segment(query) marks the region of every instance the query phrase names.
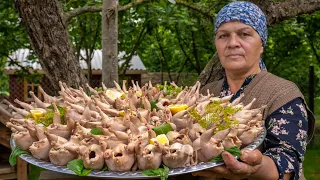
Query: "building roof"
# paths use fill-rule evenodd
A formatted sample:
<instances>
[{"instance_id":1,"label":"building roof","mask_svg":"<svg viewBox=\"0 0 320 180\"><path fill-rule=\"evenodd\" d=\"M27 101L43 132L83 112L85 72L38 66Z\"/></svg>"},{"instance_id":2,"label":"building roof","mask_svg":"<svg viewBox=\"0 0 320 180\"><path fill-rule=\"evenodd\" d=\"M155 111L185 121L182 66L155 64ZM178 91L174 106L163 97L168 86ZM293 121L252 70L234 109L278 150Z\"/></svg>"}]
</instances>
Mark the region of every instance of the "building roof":
<instances>
[{"instance_id":1,"label":"building roof","mask_svg":"<svg viewBox=\"0 0 320 180\"><path fill-rule=\"evenodd\" d=\"M22 67L29 67L34 70L42 70L42 68L39 62L35 61L35 62L28 60L28 58L30 51L29 49L19 49L13 53L10 57L11 59L16 61L19 62ZM146 68L138 55L133 55L129 65L131 65L128 70L132 72L133 71L145 72ZM102 51L100 50L95 50L94 53L91 63L91 67L93 71L101 71L102 69ZM80 60L80 66L84 69L88 69L87 64L84 59L86 56L85 50L81 50L81 54L82 58ZM19 66L15 65L9 65L9 62L7 62L4 69L6 71L13 71L22 69ZM119 65L123 64L124 60L122 59L125 54L125 52L119 52L118 56L119 60Z\"/></svg>"}]
</instances>

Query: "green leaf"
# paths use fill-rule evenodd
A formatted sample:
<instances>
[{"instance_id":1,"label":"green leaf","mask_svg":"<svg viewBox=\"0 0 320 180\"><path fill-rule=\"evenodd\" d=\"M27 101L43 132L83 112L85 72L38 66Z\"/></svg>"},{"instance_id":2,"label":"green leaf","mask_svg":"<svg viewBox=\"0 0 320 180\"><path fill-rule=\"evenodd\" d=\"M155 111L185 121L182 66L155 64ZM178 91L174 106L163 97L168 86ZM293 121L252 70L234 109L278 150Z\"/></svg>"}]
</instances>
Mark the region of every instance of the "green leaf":
<instances>
[{"instance_id":1,"label":"green leaf","mask_svg":"<svg viewBox=\"0 0 320 180\"><path fill-rule=\"evenodd\" d=\"M172 131L173 131L173 129L169 123L165 123L161 125L153 128L153 131L155 131L156 135L165 134L167 134L167 132Z\"/></svg>"},{"instance_id":2,"label":"green leaf","mask_svg":"<svg viewBox=\"0 0 320 180\"><path fill-rule=\"evenodd\" d=\"M109 170L107 166L106 166L100 171L109 171Z\"/></svg>"},{"instance_id":3,"label":"green leaf","mask_svg":"<svg viewBox=\"0 0 320 180\"><path fill-rule=\"evenodd\" d=\"M67 164L67 167L74 172L79 176L86 176L93 170L89 169L85 169L83 164L83 160L81 159L76 159L71 161Z\"/></svg>"},{"instance_id":4,"label":"green leaf","mask_svg":"<svg viewBox=\"0 0 320 180\"><path fill-rule=\"evenodd\" d=\"M158 111L159 110L157 106L156 107L156 103L158 103L158 100L151 100L150 102L151 108L151 112L154 108Z\"/></svg>"},{"instance_id":5,"label":"green leaf","mask_svg":"<svg viewBox=\"0 0 320 180\"><path fill-rule=\"evenodd\" d=\"M17 163L16 160L17 156L21 155L22 154L29 154L31 153L25 150L20 149L17 145L15 148L11 153L9 158L9 162L11 166L17 165L15 164Z\"/></svg>"},{"instance_id":6,"label":"green leaf","mask_svg":"<svg viewBox=\"0 0 320 180\"><path fill-rule=\"evenodd\" d=\"M96 135L104 135L103 131L97 128L93 128L90 132L91 134Z\"/></svg>"},{"instance_id":7,"label":"green leaf","mask_svg":"<svg viewBox=\"0 0 320 180\"><path fill-rule=\"evenodd\" d=\"M240 157L242 154L240 150L237 146L236 146L229 148L223 151L226 151L232 154L232 155ZM221 161L223 160L222 155L222 153L220 154L216 157L210 160L212 162L216 162Z\"/></svg>"},{"instance_id":8,"label":"green leaf","mask_svg":"<svg viewBox=\"0 0 320 180\"><path fill-rule=\"evenodd\" d=\"M162 166L165 168L160 168L153 170L145 170L141 171L144 175L149 176L160 176L160 179L163 180L167 180L168 178L169 172L169 168L164 165Z\"/></svg>"},{"instance_id":9,"label":"green leaf","mask_svg":"<svg viewBox=\"0 0 320 180\"><path fill-rule=\"evenodd\" d=\"M30 171L28 175L28 180L39 180L39 179L41 172L41 171L45 170L43 168L36 166L32 164L29 165L31 165L30 167Z\"/></svg>"},{"instance_id":10,"label":"green leaf","mask_svg":"<svg viewBox=\"0 0 320 180\"><path fill-rule=\"evenodd\" d=\"M160 174L159 168L160 169L159 167L158 169L152 170L143 170L141 171L144 175L149 176L159 176Z\"/></svg>"},{"instance_id":11,"label":"green leaf","mask_svg":"<svg viewBox=\"0 0 320 180\"><path fill-rule=\"evenodd\" d=\"M91 172L93 170L89 169L83 169L82 172L83 173L79 176L88 176Z\"/></svg>"}]
</instances>

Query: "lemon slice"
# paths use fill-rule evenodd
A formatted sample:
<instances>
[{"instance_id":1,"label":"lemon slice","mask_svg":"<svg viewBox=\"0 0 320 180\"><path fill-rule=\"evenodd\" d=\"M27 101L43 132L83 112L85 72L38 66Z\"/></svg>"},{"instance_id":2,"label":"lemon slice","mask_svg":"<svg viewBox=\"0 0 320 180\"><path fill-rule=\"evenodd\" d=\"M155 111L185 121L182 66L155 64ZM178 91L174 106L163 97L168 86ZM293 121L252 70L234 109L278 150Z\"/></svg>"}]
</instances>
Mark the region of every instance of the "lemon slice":
<instances>
[{"instance_id":1,"label":"lemon slice","mask_svg":"<svg viewBox=\"0 0 320 180\"><path fill-rule=\"evenodd\" d=\"M106 95L110 98L114 100L118 98L123 96L124 94L124 98L125 97L124 93L117 91L109 89L106 90Z\"/></svg>"},{"instance_id":2,"label":"lemon slice","mask_svg":"<svg viewBox=\"0 0 320 180\"><path fill-rule=\"evenodd\" d=\"M188 106L187 104L173 104L168 106L172 114L174 114L181 111L185 110L189 107Z\"/></svg>"},{"instance_id":3,"label":"lemon slice","mask_svg":"<svg viewBox=\"0 0 320 180\"><path fill-rule=\"evenodd\" d=\"M150 139L150 144L153 144L154 146L155 142L156 141L163 145L169 145L169 141L165 134L161 134L159 135L155 138Z\"/></svg>"},{"instance_id":4,"label":"lemon slice","mask_svg":"<svg viewBox=\"0 0 320 180\"><path fill-rule=\"evenodd\" d=\"M36 110L30 110L31 114L33 118L33 119L38 120L42 117L44 116L44 112L40 110L34 109Z\"/></svg>"}]
</instances>

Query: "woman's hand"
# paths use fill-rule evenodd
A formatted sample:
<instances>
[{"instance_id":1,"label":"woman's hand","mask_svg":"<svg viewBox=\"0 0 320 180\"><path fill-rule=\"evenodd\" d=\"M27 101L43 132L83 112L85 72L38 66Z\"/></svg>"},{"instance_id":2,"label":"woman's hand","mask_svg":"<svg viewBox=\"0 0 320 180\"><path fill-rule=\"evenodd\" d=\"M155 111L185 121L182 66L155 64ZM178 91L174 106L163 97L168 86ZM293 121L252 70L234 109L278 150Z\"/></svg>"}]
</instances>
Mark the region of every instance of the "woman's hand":
<instances>
[{"instance_id":1,"label":"woman's hand","mask_svg":"<svg viewBox=\"0 0 320 180\"><path fill-rule=\"evenodd\" d=\"M225 165L216 167L202 171L197 172L192 174L195 176L200 176L214 178L224 178L238 180L246 178L266 179L262 176L268 176L267 179L269 178L273 179L274 176L277 176L278 173L274 163L269 157L265 156L258 150L248 151L250 150L243 150L240 159L241 161L236 160L233 155L228 152L223 152L222 155ZM271 166L269 170L268 169L270 177L267 174L261 173L265 171L260 167L265 166L262 168L267 168L268 164L265 164L264 160L271 160L274 167Z\"/></svg>"}]
</instances>

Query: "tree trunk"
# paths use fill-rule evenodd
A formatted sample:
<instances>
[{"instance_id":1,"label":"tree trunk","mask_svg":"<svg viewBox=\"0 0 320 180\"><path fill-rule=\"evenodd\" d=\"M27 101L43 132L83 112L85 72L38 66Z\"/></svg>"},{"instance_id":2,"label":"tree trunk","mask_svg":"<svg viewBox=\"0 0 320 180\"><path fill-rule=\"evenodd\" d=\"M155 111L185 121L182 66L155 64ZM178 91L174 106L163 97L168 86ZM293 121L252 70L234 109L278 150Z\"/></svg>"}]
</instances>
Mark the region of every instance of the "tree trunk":
<instances>
[{"instance_id":1,"label":"tree trunk","mask_svg":"<svg viewBox=\"0 0 320 180\"><path fill-rule=\"evenodd\" d=\"M113 81L119 82L118 81L118 43L118 12L117 8L118 4L118 0L103 0L102 11L102 82L108 87L114 87L114 85Z\"/></svg>"},{"instance_id":2,"label":"tree trunk","mask_svg":"<svg viewBox=\"0 0 320 180\"><path fill-rule=\"evenodd\" d=\"M224 74L224 70L221 65L219 60L218 55L219 54L215 53L206 65L205 67L200 74L199 78L198 79L200 82L202 87L203 86L208 83L219 80L219 79L223 78Z\"/></svg>"},{"instance_id":3,"label":"tree trunk","mask_svg":"<svg viewBox=\"0 0 320 180\"><path fill-rule=\"evenodd\" d=\"M65 82L68 85L77 88L84 85L87 81L83 74L79 63L75 56L72 44L71 43L67 27L61 15L59 2L55 0L16 0L16 6L18 10L23 24L24 24L34 50L42 67L46 73L48 78L53 86L56 93L60 90L59 81Z\"/></svg>"}]
</instances>

